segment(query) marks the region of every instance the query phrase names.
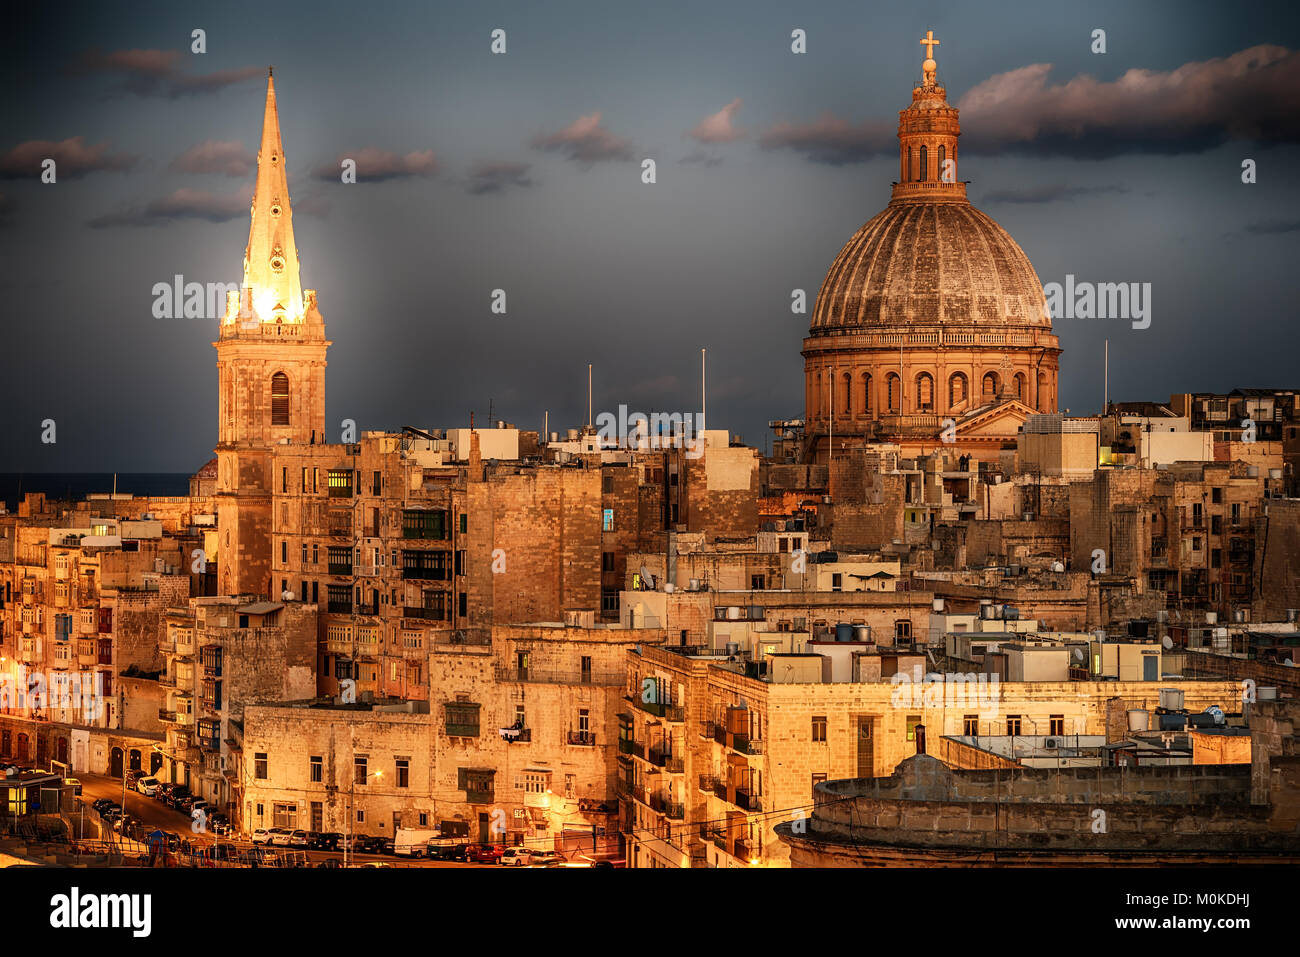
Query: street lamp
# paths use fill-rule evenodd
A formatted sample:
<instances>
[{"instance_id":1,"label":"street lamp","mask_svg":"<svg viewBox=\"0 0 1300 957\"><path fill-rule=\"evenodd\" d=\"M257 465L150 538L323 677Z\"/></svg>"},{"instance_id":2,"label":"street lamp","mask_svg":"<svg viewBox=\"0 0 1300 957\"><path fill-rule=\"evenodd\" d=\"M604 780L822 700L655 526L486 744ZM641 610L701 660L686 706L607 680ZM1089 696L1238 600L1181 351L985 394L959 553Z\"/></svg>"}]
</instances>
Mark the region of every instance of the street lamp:
<instances>
[{"instance_id":1,"label":"street lamp","mask_svg":"<svg viewBox=\"0 0 1300 957\"><path fill-rule=\"evenodd\" d=\"M353 812L353 806L355 791L356 777L354 764L354 771L350 780L349 797L347 808L347 826L345 836L343 854L343 866L347 867L352 834ZM376 771L365 774L363 784L368 783L371 777L382 778L383 771Z\"/></svg>"}]
</instances>

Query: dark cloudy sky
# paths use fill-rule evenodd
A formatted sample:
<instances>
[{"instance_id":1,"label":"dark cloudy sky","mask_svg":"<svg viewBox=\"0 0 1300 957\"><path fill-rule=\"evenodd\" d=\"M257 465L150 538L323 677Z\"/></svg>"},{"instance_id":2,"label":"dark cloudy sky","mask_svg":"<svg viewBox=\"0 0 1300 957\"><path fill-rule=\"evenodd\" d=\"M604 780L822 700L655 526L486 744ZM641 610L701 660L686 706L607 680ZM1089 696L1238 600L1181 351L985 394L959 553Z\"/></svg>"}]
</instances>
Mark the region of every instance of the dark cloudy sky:
<instances>
[{"instance_id":1,"label":"dark cloudy sky","mask_svg":"<svg viewBox=\"0 0 1300 957\"><path fill-rule=\"evenodd\" d=\"M1152 326L1062 319L1062 407L1089 414L1101 405L1102 339L1110 336L1112 398L1166 400L1172 391L1298 386L1296 293L1300 242L1300 18L1293 3L912 2L376 3L30 4L5 14L0 123L0 277L5 335L0 350L0 471L189 471L210 457L216 434L215 321L153 318L151 287L162 280L239 281L268 63L274 67L305 288L316 288L331 340L327 420L355 419L361 428L458 427L490 410L524 428L564 427L584 421L587 362L595 363L595 409L697 410L700 348L709 353L709 422L763 446L768 419L803 414L801 342L809 316L790 313L791 289L815 292L842 243L887 203L896 168L894 130L919 74L921 34L935 30L940 79L963 114L963 168L972 200L1001 222L1025 249L1042 279L1152 282ZM359 183L339 182L339 157L358 160ZM43 157L59 160L57 185L38 182ZM791 29L807 30L807 54L790 53ZM1242 159L1258 161L1258 184L1241 184ZM655 158L659 182L641 184L640 161ZM507 54L489 52L492 29L506 29ZM57 444L40 443L41 420L57 421ZM190 53L192 29L206 30L207 54ZM490 312L494 288L507 290L507 315ZM1090 52L1093 29L1106 29L1107 54Z\"/></svg>"}]
</instances>

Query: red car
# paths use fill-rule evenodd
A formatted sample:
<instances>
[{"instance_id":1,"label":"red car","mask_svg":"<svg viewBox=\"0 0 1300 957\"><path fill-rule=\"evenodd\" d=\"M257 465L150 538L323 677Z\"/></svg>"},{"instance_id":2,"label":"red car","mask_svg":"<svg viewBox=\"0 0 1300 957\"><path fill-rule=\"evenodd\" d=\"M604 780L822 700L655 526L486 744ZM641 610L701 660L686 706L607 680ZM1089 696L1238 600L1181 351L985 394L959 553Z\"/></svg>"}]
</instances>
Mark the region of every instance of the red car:
<instances>
[{"instance_id":1,"label":"red car","mask_svg":"<svg viewBox=\"0 0 1300 957\"><path fill-rule=\"evenodd\" d=\"M475 863L498 864L505 853L505 843L475 843L468 846L466 853L466 860Z\"/></svg>"}]
</instances>

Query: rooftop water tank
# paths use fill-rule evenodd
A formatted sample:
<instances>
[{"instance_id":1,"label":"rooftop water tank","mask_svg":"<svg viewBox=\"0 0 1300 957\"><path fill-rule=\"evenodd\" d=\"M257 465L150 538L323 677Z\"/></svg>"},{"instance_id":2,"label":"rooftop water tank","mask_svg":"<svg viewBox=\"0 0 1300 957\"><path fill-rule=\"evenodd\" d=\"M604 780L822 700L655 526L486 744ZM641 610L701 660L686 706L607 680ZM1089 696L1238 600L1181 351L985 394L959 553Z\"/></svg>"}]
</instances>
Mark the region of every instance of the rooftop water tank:
<instances>
[{"instance_id":1,"label":"rooftop water tank","mask_svg":"<svg viewBox=\"0 0 1300 957\"><path fill-rule=\"evenodd\" d=\"M1149 714L1146 710L1140 709L1131 709L1127 711L1128 729L1131 732L1142 732L1149 730Z\"/></svg>"},{"instance_id":2,"label":"rooftop water tank","mask_svg":"<svg viewBox=\"0 0 1300 957\"><path fill-rule=\"evenodd\" d=\"M1162 688L1159 692L1159 697L1160 707L1172 711L1182 710L1184 703L1184 690L1175 688Z\"/></svg>"},{"instance_id":3,"label":"rooftop water tank","mask_svg":"<svg viewBox=\"0 0 1300 957\"><path fill-rule=\"evenodd\" d=\"M836 636L835 640L838 642L851 642L853 639L853 625L846 623L836 623Z\"/></svg>"}]
</instances>

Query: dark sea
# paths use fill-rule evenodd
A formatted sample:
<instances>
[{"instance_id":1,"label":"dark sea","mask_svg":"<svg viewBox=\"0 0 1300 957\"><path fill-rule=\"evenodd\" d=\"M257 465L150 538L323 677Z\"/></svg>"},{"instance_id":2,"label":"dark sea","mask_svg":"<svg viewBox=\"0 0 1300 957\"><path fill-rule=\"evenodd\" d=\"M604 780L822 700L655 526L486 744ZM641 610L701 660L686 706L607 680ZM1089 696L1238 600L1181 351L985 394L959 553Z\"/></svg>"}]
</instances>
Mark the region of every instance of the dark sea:
<instances>
[{"instance_id":1,"label":"dark sea","mask_svg":"<svg viewBox=\"0 0 1300 957\"><path fill-rule=\"evenodd\" d=\"M111 493L114 489L114 473L0 473L0 496L10 511L14 511L25 492L44 492L48 499L80 501L90 494ZM190 473L116 473L116 489L119 494L132 494L138 496L188 496Z\"/></svg>"}]
</instances>

